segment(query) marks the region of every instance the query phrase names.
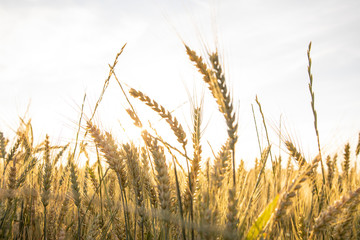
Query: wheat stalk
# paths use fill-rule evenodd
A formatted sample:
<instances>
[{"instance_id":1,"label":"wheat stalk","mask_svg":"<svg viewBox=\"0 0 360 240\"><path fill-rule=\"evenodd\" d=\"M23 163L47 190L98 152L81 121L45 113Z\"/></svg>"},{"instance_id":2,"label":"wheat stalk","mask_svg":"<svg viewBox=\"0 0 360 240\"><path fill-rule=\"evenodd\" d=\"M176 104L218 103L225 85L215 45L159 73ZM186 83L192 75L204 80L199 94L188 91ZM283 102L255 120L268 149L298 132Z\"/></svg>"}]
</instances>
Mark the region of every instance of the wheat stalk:
<instances>
[{"instance_id":1,"label":"wheat stalk","mask_svg":"<svg viewBox=\"0 0 360 240\"><path fill-rule=\"evenodd\" d=\"M310 83L309 81L308 87L309 85L309 90L311 97L311 106L314 118L314 127L317 139L318 146L318 150L320 159L321 168L323 180L323 187L325 184L325 172L322 159L321 153L320 140L318 128L317 123L317 113L315 107L315 96L313 90L313 76L311 71L312 61L312 60L310 56L311 48L312 43L310 41L308 48L307 54L308 60L308 72Z\"/></svg>"}]
</instances>

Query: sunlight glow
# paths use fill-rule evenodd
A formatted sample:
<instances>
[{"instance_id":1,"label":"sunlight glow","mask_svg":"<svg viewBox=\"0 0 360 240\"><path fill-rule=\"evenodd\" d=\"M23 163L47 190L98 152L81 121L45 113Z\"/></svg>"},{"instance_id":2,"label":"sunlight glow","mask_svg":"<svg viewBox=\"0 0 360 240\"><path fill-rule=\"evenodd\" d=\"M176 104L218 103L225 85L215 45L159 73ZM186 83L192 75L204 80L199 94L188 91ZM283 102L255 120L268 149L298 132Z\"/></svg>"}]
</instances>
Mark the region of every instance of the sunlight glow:
<instances>
[{"instance_id":1,"label":"sunlight glow","mask_svg":"<svg viewBox=\"0 0 360 240\"><path fill-rule=\"evenodd\" d=\"M313 40L313 60L314 90L317 96L316 107L318 111L320 135L323 146L330 148L350 139L356 139L360 119L359 100L357 91L360 87L358 68L355 64L360 55L358 27L360 21L358 11L360 7L356 1L348 1L340 6L334 2L323 8L323 1L312 3L301 3L277 1L273 3L240 3L236 1L227 1L213 6L208 2L186 1L182 5L175 2L158 0L155 5L145 0L138 4L130 3L83 3L78 5L71 2L64 3L26 2L16 6L12 3L0 3L0 21L10 23L0 25L0 77L1 81L0 100L2 104L0 126L2 131L12 134L8 126L16 126L17 115L24 115L27 104L31 101L28 115L33 119L34 131L42 136L57 131L56 136L65 141L75 134L67 129L62 129L77 117L71 109L70 101L79 102L81 94L85 91L94 98L98 95L115 54L123 44L128 43L115 70L120 80L137 89L142 91L174 113L184 127L190 142L191 117L188 103L177 109L187 98L185 89L205 89L204 122L209 122L203 138L203 146L214 146L217 150L225 140L217 134L220 125L224 124L222 116L215 112L217 108L195 67L189 60L183 45L183 41L206 58L206 46L212 51L216 41L223 58L226 79L231 89L235 103L240 102L238 156L250 162L258 155L257 142L251 108L257 94L260 98L267 121L278 127L280 114L285 116L287 126L300 140L306 154L313 156L316 152L316 141L313 130L313 121L309 102L306 50L308 42ZM125 132L117 131L128 139L140 138L142 129L134 128L125 113L119 109L128 107L112 80L103 102L106 113L97 117L109 129L115 128L119 120ZM139 115L144 119L151 118L147 111L140 107ZM271 139L278 139L277 134L271 131ZM260 127L261 140L265 145L263 131ZM208 148L205 154L212 155ZM213 15L210 9L217 9ZM338 129L342 129L339 137ZM173 134L169 131L166 136Z\"/></svg>"}]
</instances>

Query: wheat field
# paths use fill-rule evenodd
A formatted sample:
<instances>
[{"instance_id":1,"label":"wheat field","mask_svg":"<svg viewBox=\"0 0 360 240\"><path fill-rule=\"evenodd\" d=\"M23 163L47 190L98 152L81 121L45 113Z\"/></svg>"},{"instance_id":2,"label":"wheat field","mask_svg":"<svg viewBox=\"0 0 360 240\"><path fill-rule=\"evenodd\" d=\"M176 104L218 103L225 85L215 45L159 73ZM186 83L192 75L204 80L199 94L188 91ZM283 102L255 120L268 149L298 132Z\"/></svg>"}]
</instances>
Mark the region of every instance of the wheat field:
<instances>
[{"instance_id":1,"label":"wheat field","mask_svg":"<svg viewBox=\"0 0 360 240\"><path fill-rule=\"evenodd\" d=\"M0 239L192 239L360 239L359 197L360 191L360 175L357 169L357 158L360 152L360 133L357 145L346 144L341 154L328 154L322 150L317 123L317 114L313 81L310 43L307 53L309 82L309 100L314 118L314 138L317 138L318 155L311 159L306 159L291 138L282 137L287 155L276 155L271 143L279 140L267 138L266 145L260 147L262 154L254 162L254 168L246 169L240 153L235 151L238 137L238 117L217 50L202 57L188 45L184 45L186 53L206 85L226 123L228 139L222 146L213 146L214 153L212 158L204 158L202 149L207 140L202 138L202 118L203 108L201 104L193 106L191 132L187 133L172 112L142 91L123 86L115 74L114 69L125 46L116 56L103 90L91 116L85 117L81 113L76 138L71 143L59 146L50 142L50 137L46 136L40 144L35 144L33 131L30 119L21 119L15 139L9 139L0 132L0 175ZM127 112L136 127L142 129L141 143L118 141L112 133L102 130L93 118L111 77L116 80L126 96L128 107ZM143 129L145 118L134 108L135 101L146 105L163 119L163 125L171 130L177 141L172 143L158 134L156 129ZM260 102L256 98L256 103L262 118L257 120L267 132L267 126ZM85 159L86 164L79 166L79 159Z\"/></svg>"}]
</instances>

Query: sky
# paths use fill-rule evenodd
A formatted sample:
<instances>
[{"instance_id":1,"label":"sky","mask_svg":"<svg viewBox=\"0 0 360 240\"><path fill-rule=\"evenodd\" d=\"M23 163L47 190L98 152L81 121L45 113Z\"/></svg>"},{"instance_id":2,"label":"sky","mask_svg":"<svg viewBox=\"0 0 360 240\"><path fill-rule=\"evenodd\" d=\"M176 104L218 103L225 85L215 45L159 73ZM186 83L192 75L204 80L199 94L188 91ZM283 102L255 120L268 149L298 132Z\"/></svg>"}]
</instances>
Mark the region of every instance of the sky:
<instances>
[{"instance_id":1,"label":"sky","mask_svg":"<svg viewBox=\"0 0 360 240\"><path fill-rule=\"evenodd\" d=\"M257 95L262 106L269 133L273 151L277 152L285 146L279 142L279 133L292 139L308 159L317 155L317 146L310 103L307 69L308 62L306 52L310 41L312 41L312 71L314 78L315 105L318 116L318 125L322 150L329 155L342 150L344 144L349 140L355 148L360 130L360 2L353 0L337 1L333 0L309 1L277 0L271 1L199 0L69 1L20 0L16 1L0 0L0 131L12 137L19 123L19 117L31 118L35 135L40 143L46 134L50 135L53 142L60 144L74 140L84 95L86 93L84 115L90 117L109 72L109 66L123 45L127 44L114 71L126 89L132 87L142 91L171 111L180 121L190 137L192 103L203 101L204 110L202 143L205 155L211 156L211 149L217 152L226 139L226 125L201 77L187 57L183 42L203 56L217 48L221 54L228 84L236 106L239 125L239 140L236 147L237 159L244 159L248 165L252 165L254 158L260 156L251 105L254 107L262 148L267 145L261 117L254 99ZM95 118L95 123L118 136L119 141L125 141L140 134L126 114L125 109L129 107L118 85L112 78ZM165 122L135 99L130 99L144 121L150 120L163 136L176 146L176 141L169 132Z\"/></svg>"}]
</instances>

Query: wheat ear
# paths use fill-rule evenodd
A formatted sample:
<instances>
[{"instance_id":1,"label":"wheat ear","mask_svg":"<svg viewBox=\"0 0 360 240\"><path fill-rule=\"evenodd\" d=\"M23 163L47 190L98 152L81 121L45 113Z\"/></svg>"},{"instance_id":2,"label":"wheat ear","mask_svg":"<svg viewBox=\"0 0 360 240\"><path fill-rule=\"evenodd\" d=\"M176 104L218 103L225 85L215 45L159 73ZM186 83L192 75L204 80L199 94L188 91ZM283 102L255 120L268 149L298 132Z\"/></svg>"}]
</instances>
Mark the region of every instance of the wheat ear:
<instances>
[{"instance_id":1,"label":"wheat ear","mask_svg":"<svg viewBox=\"0 0 360 240\"><path fill-rule=\"evenodd\" d=\"M171 192L170 191L170 178L167 163L166 165L166 160L163 148L159 146L156 139L154 140L145 130L142 134L143 139L145 143L150 150L151 154L152 154L156 172L156 176L158 183L158 197L160 202L160 206L162 210L163 217L165 221L165 230L164 228L165 239L168 239L169 227L168 222L171 204L170 199Z\"/></svg>"},{"instance_id":2,"label":"wheat ear","mask_svg":"<svg viewBox=\"0 0 360 240\"><path fill-rule=\"evenodd\" d=\"M9 153L4 153L5 158L4 159L3 176L3 180L2 184L5 185L5 175L6 169L8 165L13 159L20 146L22 140L19 136L16 141L12 148L11 149Z\"/></svg>"},{"instance_id":3,"label":"wheat ear","mask_svg":"<svg viewBox=\"0 0 360 240\"><path fill-rule=\"evenodd\" d=\"M228 192L228 204L226 218L226 226L225 230L224 239L235 239L238 237L237 228L239 223L238 212L238 200L236 196L236 190L234 186L230 188Z\"/></svg>"},{"instance_id":4,"label":"wheat ear","mask_svg":"<svg viewBox=\"0 0 360 240\"><path fill-rule=\"evenodd\" d=\"M229 145L229 141L227 141L221 148L221 149L215 159L214 162L213 168L211 174L211 180L212 184L210 184L216 188L214 189L219 189L222 187L224 178L227 171L229 167L230 154Z\"/></svg>"},{"instance_id":5,"label":"wheat ear","mask_svg":"<svg viewBox=\"0 0 360 240\"><path fill-rule=\"evenodd\" d=\"M143 102L150 107L156 112L163 118L164 118L171 128L177 138L178 142L181 143L184 149L187 143L186 136L186 134L181 125L177 120L175 116L174 118L171 113L165 109L162 105L158 104L155 100L151 100L150 97L149 97L140 91L138 91L132 88L129 92L134 98L138 98L139 100Z\"/></svg>"},{"instance_id":6,"label":"wheat ear","mask_svg":"<svg viewBox=\"0 0 360 240\"><path fill-rule=\"evenodd\" d=\"M142 147L141 150L142 171L142 172L144 187L144 188L150 200L150 202L153 208L157 208L158 200L156 195L156 191L154 186L152 182L152 179L150 175L150 170L148 156L146 151L146 147Z\"/></svg>"},{"instance_id":7,"label":"wheat ear","mask_svg":"<svg viewBox=\"0 0 360 240\"><path fill-rule=\"evenodd\" d=\"M124 154L127 160L128 170L129 168L129 174L131 177L135 194L136 204L137 208L136 209L141 219L138 223L141 229L140 228L141 234L141 239L144 239L144 232L145 210L143 200L143 192L140 167L139 162L139 155L136 147L132 144L123 144L122 148L125 154Z\"/></svg>"},{"instance_id":8,"label":"wheat ear","mask_svg":"<svg viewBox=\"0 0 360 240\"><path fill-rule=\"evenodd\" d=\"M301 169L304 165L308 164L307 163L305 159L302 155L297 149L294 144L290 141L285 141L285 144L289 152L289 155L296 161L300 168Z\"/></svg>"},{"instance_id":9,"label":"wheat ear","mask_svg":"<svg viewBox=\"0 0 360 240\"><path fill-rule=\"evenodd\" d=\"M217 51L210 55L210 62L212 63L212 67L215 74L214 74L216 78L216 82L221 94L222 99L222 106L221 110L224 115L228 129L228 134L231 140L230 144L230 148L234 151L234 146L238 139L237 132L238 125L236 121L236 115L233 107L232 98L226 84L225 77L221 66L219 62L219 56Z\"/></svg>"},{"instance_id":10,"label":"wheat ear","mask_svg":"<svg viewBox=\"0 0 360 240\"><path fill-rule=\"evenodd\" d=\"M344 160L342 164L343 175L343 179L346 183L347 188L350 190L351 190L349 175L350 165L350 145L348 142L345 146L344 151Z\"/></svg>"},{"instance_id":11,"label":"wheat ear","mask_svg":"<svg viewBox=\"0 0 360 240\"><path fill-rule=\"evenodd\" d=\"M1 156L0 157L5 160L6 152L6 143L5 145L6 140L3 134L4 133L0 131L0 152Z\"/></svg>"},{"instance_id":12,"label":"wheat ear","mask_svg":"<svg viewBox=\"0 0 360 240\"><path fill-rule=\"evenodd\" d=\"M333 161L332 161L330 156L328 155L326 159L326 162L328 170L327 182L330 190L331 190L332 186L332 184L334 176L334 170Z\"/></svg>"},{"instance_id":13,"label":"wheat ear","mask_svg":"<svg viewBox=\"0 0 360 240\"><path fill-rule=\"evenodd\" d=\"M80 212L81 196L79 183L78 178L78 172L75 165L73 157L73 155L69 154L68 160L70 165L70 176L72 195L74 203L77 208L78 220L78 228L77 235L79 240L81 239L81 216Z\"/></svg>"},{"instance_id":14,"label":"wheat ear","mask_svg":"<svg viewBox=\"0 0 360 240\"><path fill-rule=\"evenodd\" d=\"M42 177L42 185L43 183L42 190L41 199L44 209L44 239L46 240L47 238L47 225L46 227L47 219L46 220L47 213L47 207L49 203L50 194L51 188L52 174L52 167L50 159L50 148L49 137L50 136L46 135L45 142L44 161L44 165Z\"/></svg>"}]
</instances>

